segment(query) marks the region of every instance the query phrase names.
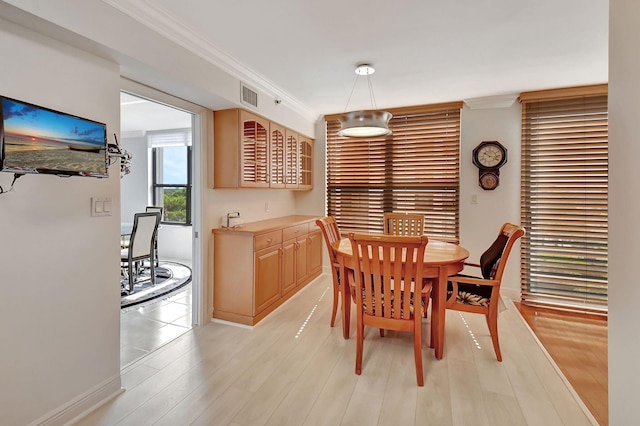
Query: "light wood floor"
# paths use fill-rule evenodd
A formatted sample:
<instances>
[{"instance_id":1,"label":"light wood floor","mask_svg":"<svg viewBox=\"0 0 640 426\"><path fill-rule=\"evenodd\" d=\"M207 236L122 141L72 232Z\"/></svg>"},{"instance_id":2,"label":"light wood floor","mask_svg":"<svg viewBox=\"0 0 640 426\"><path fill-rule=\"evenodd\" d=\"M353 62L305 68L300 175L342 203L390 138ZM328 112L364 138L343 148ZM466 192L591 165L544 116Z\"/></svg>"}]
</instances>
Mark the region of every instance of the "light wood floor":
<instances>
[{"instance_id":1,"label":"light wood floor","mask_svg":"<svg viewBox=\"0 0 640 426\"><path fill-rule=\"evenodd\" d=\"M541 349L513 304L500 315L500 333L504 362L496 362L484 317L447 311L444 359L437 361L425 342L424 348L425 387L416 386L411 335L389 331L383 339L375 329L367 329L362 376L354 375L355 339L343 340L339 319L334 328L329 327L331 301L330 278L323 275L251 330L215 322L193 329L160 349L128 366L122 372L124 393L81 420L79 425L321 425L544 425L592 425L597 424ZM428 342L429 323L425 319L423 341Z\"/></svg>"},{"instance_id":2,"label":"light wood floor","mask_svg":"<svg viewBox=\"0 0 640 426\"><path fill-rule=\"evenodd\" d=\"M525 306L517 304L518 308L533 331L601 426L608 426L608 336L607 321L600 319L596 319L559 312Z\"/></svg>"}]
</instances>

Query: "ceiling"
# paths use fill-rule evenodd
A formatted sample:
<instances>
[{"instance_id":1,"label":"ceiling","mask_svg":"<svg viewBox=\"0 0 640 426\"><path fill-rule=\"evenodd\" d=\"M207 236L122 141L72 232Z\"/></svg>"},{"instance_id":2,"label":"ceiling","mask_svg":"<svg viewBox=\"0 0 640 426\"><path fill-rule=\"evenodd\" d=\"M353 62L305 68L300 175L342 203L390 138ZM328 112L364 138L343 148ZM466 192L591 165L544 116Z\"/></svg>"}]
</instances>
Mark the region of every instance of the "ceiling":
<instances>
[{"instance_id":1,"label":"ceiling","mask_svg":"<svg viewBox=\"0 0 640 426\"><path fill-rule=\"evenodd\" d=\"M369 109L371 105L365 77L356 81L355 66L360 63L370 63L377 69L371 78L377 107L382 108L464 100L469 104L505 98L513 100L520 91L603 83L608 81L608 1L604 0L437 0L408 0L397 2L385 0L330 0L316 1L284 0L206 1L186 3L182 0L146 0L139 3L132 0L105 0L146 25L154 19L166 23L160 31L173 40L181 40L185 47L201 52L205 50L224 63L226 68L260 91L293 104L315 116L343 112L354 88L348 109Z\"/></svg>"}]
</instances>

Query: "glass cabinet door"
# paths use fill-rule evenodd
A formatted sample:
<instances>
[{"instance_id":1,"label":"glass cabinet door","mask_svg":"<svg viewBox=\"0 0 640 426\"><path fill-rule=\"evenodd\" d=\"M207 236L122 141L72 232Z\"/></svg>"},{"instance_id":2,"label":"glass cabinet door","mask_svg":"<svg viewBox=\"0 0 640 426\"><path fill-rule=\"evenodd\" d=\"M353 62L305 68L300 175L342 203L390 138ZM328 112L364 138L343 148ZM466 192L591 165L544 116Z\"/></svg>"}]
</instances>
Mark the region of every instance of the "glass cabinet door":
<instances>
[{"instance_id":1,"label":"glass cabinet door","mask_svg":"<svg viewBox=\"0 0 640 426\"><path fill-rule=\"evenodd\" d=\"M242 130L241 157L241 186L246 187L268 187L268 164L269 160L268 141L268 130L269 126L268 121L247 112L243 112L242 116Z\"/></svg>"},{"instance_id":2,"label":"glass cabinet door","mask_svg":"<svg viewBox=\"0 0 640 426\"><path fill-rule=\"evenodd\" d=\"M285 141L285 131L283 127L271 122L270 131L270 141L269 145L270 159L269 182L271 188L285 188L285 160L286 156Z\"/></svg>"},{"instance_id":3,"label":"glass cabinet door","mask_svg":"<svg viewBox=\"0 0 640 426\"><path fill-rule=\"evenodd\" d=\"M299 184L299 153L298 134L287 130L285 134L286 136L286 166L285 170L286 176L286 188L298 188Z\"/></svg>"}]
</instances>

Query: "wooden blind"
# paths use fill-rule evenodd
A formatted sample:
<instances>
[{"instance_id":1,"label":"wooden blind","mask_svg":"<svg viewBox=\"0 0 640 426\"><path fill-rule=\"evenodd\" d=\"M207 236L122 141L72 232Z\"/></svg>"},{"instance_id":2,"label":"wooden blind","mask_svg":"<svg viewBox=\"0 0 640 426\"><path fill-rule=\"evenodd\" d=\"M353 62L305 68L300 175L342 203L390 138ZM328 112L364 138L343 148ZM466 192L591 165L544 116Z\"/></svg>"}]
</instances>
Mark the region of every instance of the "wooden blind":
<instances>
[{"instance_id":1,"label":"wooden blind","mask_svg":"<svg viewBox=\"0 0 640 426\"><path fill-rule=\"evenodd\" d=\"M327 206L328 214L335 217L342 231L364 231L383 232L383 212L405 212L425 214L425 235L453 239L458 238L459 218L460 114L461 102L440 105L390 110L393 115L389 125L393 135L376 138L347 138L338 136L340 124L336 116L327 116Z\"/></svg>"},{"instance_id":2,"label":"wooden blind","mask_svg":"<svg viewBox=\"0 0 640 426\"><path fill-rule=\"evenodd\" d=\"M538 97L534 92L521 95L523 106L522 143L522 225L527 229L522 241L522 297L523 303L606 314L607 304L608 228L608 118L606 86L596 86L592 90L568 91L555 93L548 90Z\"/></svg>"}]
</instances>

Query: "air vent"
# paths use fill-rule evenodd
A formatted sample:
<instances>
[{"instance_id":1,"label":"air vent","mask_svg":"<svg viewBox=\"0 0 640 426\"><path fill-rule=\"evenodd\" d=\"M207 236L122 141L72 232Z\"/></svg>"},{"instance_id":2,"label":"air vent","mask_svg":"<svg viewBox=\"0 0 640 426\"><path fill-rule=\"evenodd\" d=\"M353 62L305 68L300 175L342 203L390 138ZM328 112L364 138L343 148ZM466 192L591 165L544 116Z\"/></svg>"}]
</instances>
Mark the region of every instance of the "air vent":
<instances>
[{"instance_id":1,"label":"air vent","mask_svg":"<svg viewBox=\"0 0 640 426\"><path fill-rule=\"evenodd\" d=\"M257 108L258 106L258 95L257 91L256 91L242 83L241 86L241 101L245 104Z\"/></svg>"}]
</instances>

